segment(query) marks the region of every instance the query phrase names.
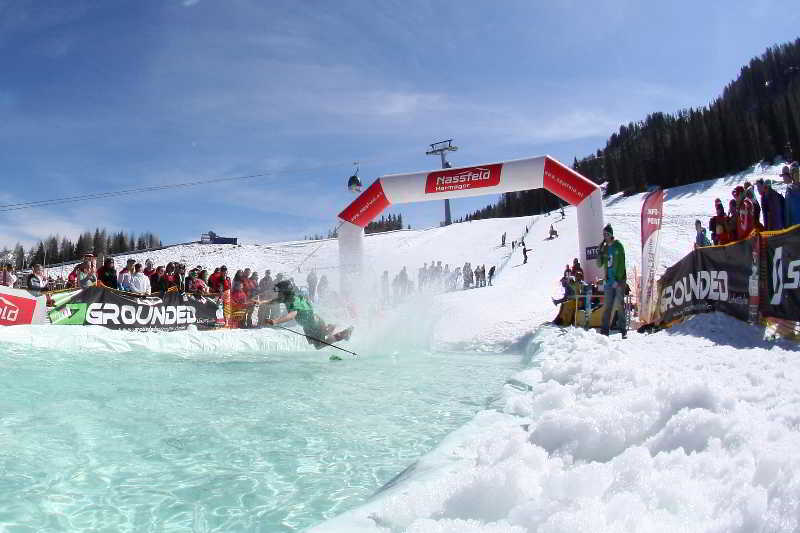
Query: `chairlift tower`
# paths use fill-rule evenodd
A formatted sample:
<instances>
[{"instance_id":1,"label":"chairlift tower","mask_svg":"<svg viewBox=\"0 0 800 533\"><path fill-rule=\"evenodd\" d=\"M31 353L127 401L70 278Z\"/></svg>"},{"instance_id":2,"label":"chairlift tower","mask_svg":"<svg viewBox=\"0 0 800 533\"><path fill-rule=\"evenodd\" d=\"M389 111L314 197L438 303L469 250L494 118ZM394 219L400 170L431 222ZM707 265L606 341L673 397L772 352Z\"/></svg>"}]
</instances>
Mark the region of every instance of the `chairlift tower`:
<instances>
[{"instance_id":1,"label":"chairlift tower","mask_svg":"<svg viewBox=\"0 0 800 533\"><path fill-rule=\"evenodd\" d=\"M451 165L447 162L446 155L447 152L458 150L458 147L452 145L452 139L442 141L430 144L431 149L425 153L428 155L440 155L441 161L442 169L451 168ZM450 203L449 199L445 199L445 226L452 224L451 215Z\"/></svg>"}]
</instances>

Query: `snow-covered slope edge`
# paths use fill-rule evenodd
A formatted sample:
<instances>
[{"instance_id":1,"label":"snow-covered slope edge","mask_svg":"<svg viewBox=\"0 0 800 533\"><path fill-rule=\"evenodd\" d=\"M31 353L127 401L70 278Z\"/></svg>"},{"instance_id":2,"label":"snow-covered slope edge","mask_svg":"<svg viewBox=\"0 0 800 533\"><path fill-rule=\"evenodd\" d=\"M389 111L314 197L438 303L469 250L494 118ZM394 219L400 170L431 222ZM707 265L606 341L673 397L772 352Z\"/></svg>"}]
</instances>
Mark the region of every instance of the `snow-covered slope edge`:
<instances>
[{"instance_id":1,"label":"snow-covered slope edge","mask_svg":"<svg viewBox=\"0 0 800 533\"><path fill-rule=\"evenodd\" d=\"M796 363L797 345L763 341L761 330L740 323L722 314L701 316L671 330L621 341L578 329L541 328L535 338L534 366L518 375L504 389L501 409L482 412L421 460L401 480L375 496L368 504L319 526L312 531L520 531L793 531L799 527L800 471L798 416L800 368Z\"/></svg>"}]
</instances>

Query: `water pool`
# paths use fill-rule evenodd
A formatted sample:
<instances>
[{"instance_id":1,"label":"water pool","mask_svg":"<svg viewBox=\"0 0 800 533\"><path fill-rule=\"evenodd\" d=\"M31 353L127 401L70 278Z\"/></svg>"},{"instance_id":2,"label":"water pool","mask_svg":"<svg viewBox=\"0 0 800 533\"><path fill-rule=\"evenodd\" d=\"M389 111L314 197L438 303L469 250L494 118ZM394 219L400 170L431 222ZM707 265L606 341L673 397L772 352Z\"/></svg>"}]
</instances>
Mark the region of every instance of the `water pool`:
<instances>
[{"instance_id":1,"label":"water pool","mask_svg":"<svg viewBox=\"0 0 800 533\"><path fill-rule=\"evenodd\" d=\"M413 351L397 354L371 354L329 363L328 352L263 354L90 353L26 348L0 344L0 528L18 531L196 531L296 531L357 506L446 435L492 403L505 379L521 367L520 356L493 354L436 353Z\"/></svg>"}]
</instances>

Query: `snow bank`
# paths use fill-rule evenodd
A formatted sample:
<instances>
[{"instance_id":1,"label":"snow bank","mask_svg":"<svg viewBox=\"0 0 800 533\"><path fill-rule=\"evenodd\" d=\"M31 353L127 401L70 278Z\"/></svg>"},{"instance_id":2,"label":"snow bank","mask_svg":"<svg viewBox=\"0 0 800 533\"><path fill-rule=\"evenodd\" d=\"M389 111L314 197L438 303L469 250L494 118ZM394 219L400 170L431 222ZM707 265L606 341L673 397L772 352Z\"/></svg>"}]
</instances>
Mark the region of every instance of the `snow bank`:
<instances>
[{"instance_id":1,"label":"snow bank","mask_svg":"<svg viewBox=\"0 0 800 533\"><path fill-rule=\"evenodd\" d=\"M93 353L115 353L138 352L184 354L218 353L227 355L241 353L255 353L264 354L291 351L303 351L309 348L304 338L290 332L270 329L250 330L226 330L202 331L192 328L185 331L167 332L139 332L112 330L99 326L70 326L32 325L0 328L0 342L21 347L57 351Z\"/></svg>"},{"instance_id":2,"label":"snow bank","mask_svg":"<svg viewBox=\"0 0 800 533\"><path fill-rule=\"evenodd\" d=\"M502 410L481 412L472 422L450 436L437 450L422 458L400 482L377 494L369 504L320 526L313 531L588 531L792 531L797 529L800 488L800 436L796 406L800 403L800 368L795 363L798 346L761 340L758 331L723 315L707 315L667 332L646 336L633 334L627 341L581 330L540 329L532 344L534 366L520 373L504 387ZM696 337L697 329L715 332L709 337ZM741 343L750 342L745 352Z\"/></svg>"}]
</instances>

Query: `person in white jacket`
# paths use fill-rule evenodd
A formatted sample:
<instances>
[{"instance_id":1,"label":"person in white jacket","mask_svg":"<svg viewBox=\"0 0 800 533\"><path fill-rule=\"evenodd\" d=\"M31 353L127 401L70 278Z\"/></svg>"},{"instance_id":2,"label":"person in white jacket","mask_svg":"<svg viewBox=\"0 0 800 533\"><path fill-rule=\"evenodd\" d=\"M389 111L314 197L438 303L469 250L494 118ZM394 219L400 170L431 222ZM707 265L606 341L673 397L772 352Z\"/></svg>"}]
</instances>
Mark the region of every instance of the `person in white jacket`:
<instances>
[{"instance_id":1,"label":"person in white jacket","mask_svg":"<svg viewBox=\"0 0 800 533\"><path fill-rule=\"evenodd\" d=\"M134 267L134 274L131 280L131 290L136 293L146 295L150 295L151 291L150 279L143 273L141 263L136 263Z\"/></svg>"},{"instance_id":2,"label":"person in white jacket","mask_svg":"<svg viewBox=\"0 0 800 533\"><path fill-rule=\"evenodd\" d=\"M33 271L28 278L27 284L27 288L32 291L39 292L46 291L48 288L48 282L44 274L44 270L41 264L35 264L33 267Z\"/></svg>"},{"instance_id":3,"label":"person in white jacket","mask_svg":"<svg viewBox=\"0 0 800 533\"><path fill-rule=\"evenodd\" d=\"M118 275L118 286L120 290L127 291L132 291L132 280L134 273L134 266L136 262L134 259L127 259L126 267L121 270Z\"/></svg>"}]
</instances>

